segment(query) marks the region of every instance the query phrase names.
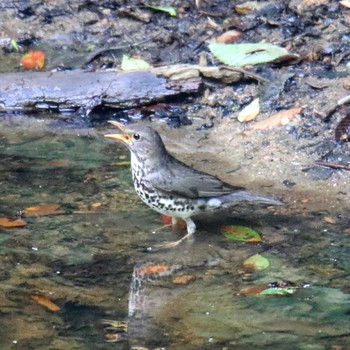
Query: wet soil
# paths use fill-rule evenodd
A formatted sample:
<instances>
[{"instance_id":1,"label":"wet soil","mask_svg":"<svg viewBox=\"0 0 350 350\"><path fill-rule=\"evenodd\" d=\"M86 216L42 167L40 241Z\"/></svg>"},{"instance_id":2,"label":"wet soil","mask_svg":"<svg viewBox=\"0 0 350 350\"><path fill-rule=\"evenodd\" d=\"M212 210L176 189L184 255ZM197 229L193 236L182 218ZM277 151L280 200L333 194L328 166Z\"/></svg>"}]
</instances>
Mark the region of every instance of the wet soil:
<instances>
[{"instance_id":1,"label":"wet soil","mask_svg":"<svg viewBox=\"0 0 350 350\"><path fill-rule=\"evenodd\" d=\"M347 105L337 102L348 95L349 10L337 1L281 1L267 2L246 14L240 13L234 1L171 1L178 13L177 17L154 11L138 1L60 1L4 1L0 6L0 72L23 71L17 62L27 49L42 49L47 57L46 69L77 69L97 70L118 67L123 53L144 59L154 66L187 63L218 64L207 49L207 41L229 30L241 32L240 42L267 41L287 48L301 57L294 65L264 65L246 68L269 81L263 85L247 79L230 85L206 79L200 92L144 109L110 110L96 108L90 115L45 113L27 116L0 112L0 215L17 218L25 208L44 203L59 203L63 214L27 218L27 227L11 229L0 228L1 250L0 341L3 349L127 349L135 345L153 349L161 346L170 349L252 349L346 349L349 342L349 249L350 171L316 165L317 160L350 167L350 142L336 140L336 127L348 114ZM184 234L170 229L152 233L161 224L159 216L140 203L131 185L127 150L103 139L102 135L111 131L105 120L112 119L149 123L161 133L169 151L188 164L217 176L229 183L282 198L286 205L281 208L235 208L219 217L200 218L194 240L170 251L146 251L157 243L174 240ZM237 113L257 96L262 105L258 121L285 109L302 106L302 112L285 125L261 131L248 130L250 123L239 123ZM271 283L275 281L309 285L290 297L238 296L242 288ZM219 231L223 223L239 224L254 228L263 234L263 244L229 242ZM262 272L247 273L242 266L244 260L255 253L264 254L271 266ZM103 324L102 319L128 322L129 331L114 343L105 342L105 334L118 334ZM57 313L31 300L33 294L46 296L62 308ZM168 266L168 273L147 275L143 266ZM173 276L193 275L190 284L175 285ZM11 47L10 40L15 39L21 48L18 53Z\"/></svg>"}]
</instances>

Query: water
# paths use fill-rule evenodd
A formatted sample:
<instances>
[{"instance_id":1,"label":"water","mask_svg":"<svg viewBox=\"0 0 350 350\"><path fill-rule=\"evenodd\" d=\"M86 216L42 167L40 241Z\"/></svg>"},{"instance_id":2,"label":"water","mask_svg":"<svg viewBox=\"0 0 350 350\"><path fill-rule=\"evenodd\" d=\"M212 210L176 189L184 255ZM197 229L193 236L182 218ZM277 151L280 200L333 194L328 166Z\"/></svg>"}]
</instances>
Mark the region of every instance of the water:
<instances>
[{"instance_id":1,"label":"water","mask_svg":"<svg viewBox=\"0 0 350 350\"><path fill-rule=\"evenodd\" d=\"M59 128L50 126L50 121L4 120L0 124L0 217L16 218L22 216L28 225L18 228L0 228L0 339L1 349L128 349L132 347L179 349L347 349L350 340L349 255L349 222L345 212L334 213L336 224L325 224L320 212L296 214L286 209L242 209L240 215L236 213L200 221L195 239L170 250L146 249L157 244L178 239L184 232L165 229L153 232L162 225L159 215L142 204L132 189L126 149L107 142L97 130ZM264 241L257 244L228 241L219 231L223 223L242 224L263 233ZM289 296L241 295L242 288L287 281L296 287L296 292ZM247 271L243 266L244 260L258 252L271 263L264 271ZM59 204L58 212L50 215L29 216L22 213L26 208L45 204ZM51 301L61 309L51 312L46 301ZM176 277L188 276L188 282L176 283ZM39 296L45 298L46 306L32 299Z\"/></svg>"}]
</instances>

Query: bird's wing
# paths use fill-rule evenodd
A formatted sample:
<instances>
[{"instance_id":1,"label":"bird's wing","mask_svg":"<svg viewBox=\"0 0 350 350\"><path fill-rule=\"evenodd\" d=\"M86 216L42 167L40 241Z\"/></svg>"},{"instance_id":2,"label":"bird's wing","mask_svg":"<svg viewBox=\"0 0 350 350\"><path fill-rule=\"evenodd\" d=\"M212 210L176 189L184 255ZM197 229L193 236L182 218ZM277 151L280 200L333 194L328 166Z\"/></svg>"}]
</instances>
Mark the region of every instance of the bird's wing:
<instances>
[{"instance_id":1,"label":"bird's wing","mask_svg":"<svg viewBox=\"0 0 350 350\"><path fill-rule=\"evenodd\" d=\"M229 185L223 182L219 179L213 176L189 167L185 164L172 158L167 161L166 167L162 168L162 171L156 170L147 174L146 179L148 181L157 189L165 192L189 198L206 197L215 197L231 193L238 190L242 190L243 188Z\"/></svg>"}]
</instances>

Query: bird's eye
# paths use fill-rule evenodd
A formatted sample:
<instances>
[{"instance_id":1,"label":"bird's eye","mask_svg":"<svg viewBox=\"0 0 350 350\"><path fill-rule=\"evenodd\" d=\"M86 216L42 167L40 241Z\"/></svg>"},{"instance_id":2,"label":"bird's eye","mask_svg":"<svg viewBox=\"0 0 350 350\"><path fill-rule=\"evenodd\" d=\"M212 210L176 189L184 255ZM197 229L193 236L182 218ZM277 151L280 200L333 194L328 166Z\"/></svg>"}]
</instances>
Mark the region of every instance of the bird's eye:
<instances>
[{"instance_id":1,"label":"bird's eye","mask_svg":"<svg viewBox=\"0 0 350 350\"><path fill-rule=\"evenodd\" d=\"M139 140L141 136L139 135L141 134L136 133L134 134L133 135L133 139L138 140Z\"/></svg>"}]
</instances>

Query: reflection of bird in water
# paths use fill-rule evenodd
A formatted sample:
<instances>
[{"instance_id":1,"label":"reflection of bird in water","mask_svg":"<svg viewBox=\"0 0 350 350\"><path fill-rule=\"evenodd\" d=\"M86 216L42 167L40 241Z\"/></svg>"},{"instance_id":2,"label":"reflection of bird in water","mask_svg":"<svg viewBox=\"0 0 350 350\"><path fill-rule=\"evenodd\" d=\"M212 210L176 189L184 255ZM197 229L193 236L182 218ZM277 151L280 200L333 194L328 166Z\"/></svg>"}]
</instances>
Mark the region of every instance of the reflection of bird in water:
<instances>
[{"instance_id":1,"label":"reflection of bird in water","mask_svg":"<svg viewBox=\"0 0 350 350\"><path fill-rule=\"evenodd\" d=\"M158 344L162 342L164 346L170 340L163 334L164 328L160 329L156 321L156 316L162 309L169 299L168 288L152 288L152 283L160 278L170 275L181 267L180 265L170 265L138 264L133 270L129 293L128 316L126 321L108 320L106 319L101 321L105 328L105 341L110 342L116 342L127 341L132 348L144 348L142 344L151 340L156 340Z\"/></svg>"},{"instance_id":2,"label":"reflection of bird in water","mask_svg":"<svg viewBox=\"0 0 350 350\"><path fill-rule=\"evenodd\" d=\"M195 233L196 226L191 216L235 205L244 202L262 203L272 205L279 205L283 203L271 197L263 196L248 191L243 188L230 185L213 176L190 167L178 160L168 153L160 136L156 131L147 126L132 125L126 126L114 121L109 122L119 128L123 133L105 135L105 137L120 141L127 146L131 153L131 167L134 186L137 193L143 202L158 212L172 217L173 225L179 219L183 219L187 226L187 234L179 240L163 246L170 247L175 246Z\"/></svg>"}]
</instances>

